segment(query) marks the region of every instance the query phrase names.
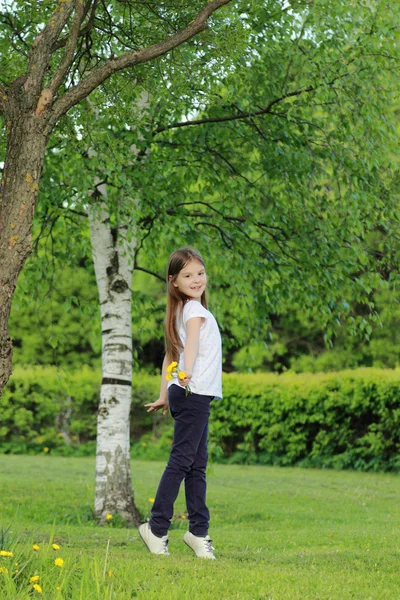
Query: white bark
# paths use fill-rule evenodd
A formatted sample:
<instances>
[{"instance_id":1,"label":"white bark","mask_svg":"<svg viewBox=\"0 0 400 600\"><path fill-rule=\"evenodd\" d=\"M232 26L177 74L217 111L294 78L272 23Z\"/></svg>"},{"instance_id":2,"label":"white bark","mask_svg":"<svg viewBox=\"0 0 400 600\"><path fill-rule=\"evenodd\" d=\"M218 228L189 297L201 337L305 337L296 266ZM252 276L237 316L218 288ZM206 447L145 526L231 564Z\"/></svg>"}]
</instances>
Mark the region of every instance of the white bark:
<instances>
[{"instance_id":1,"label":"white bark","mask_svg":"<svg viewBox=\"0 0 400 600\"><path fill-rule=\"evenodd\" d=\"M103 523L107 514L118 514L129 524L138 524L139 516L134 504L130 470L130 434L129 430L131 398L132 366L131 286L133 266L132 254L136 243L135 235L129 244L123 232L128 226L111 228L105 200L106 192L103 188L95 204L90 204L89 217L93 257L100 300L102 329L102 378L97 430L95 516Z\"/></svg>"},{"instance_id":2,"label":"white bark","mask_svg":"<svg viewBox=\"0 0 400 600\"><path fill-rule=\"evenodd\" d=\"M139 525L140 517L134 502L130 470L130 419L132 368L131 286L133 270L133 254L137 241L134 229L137 206L135 200L131 200L131 223L125 223L112 228L107 208L107 185L99 185L100 178L95 181L97 191L94 195L95 202L91 201L88 209L93 257L100 301L102 329L102 380L97 428L95 515L103 524L107 514L119 514L128 524ZM136 102L137 115L144 118L149 104L149 94L143 90ZM138 155L139 149L133 144L130 148L133 161ZM131 241L127 241L126 230L130 227Z\"/></svg>"}]
</instances>

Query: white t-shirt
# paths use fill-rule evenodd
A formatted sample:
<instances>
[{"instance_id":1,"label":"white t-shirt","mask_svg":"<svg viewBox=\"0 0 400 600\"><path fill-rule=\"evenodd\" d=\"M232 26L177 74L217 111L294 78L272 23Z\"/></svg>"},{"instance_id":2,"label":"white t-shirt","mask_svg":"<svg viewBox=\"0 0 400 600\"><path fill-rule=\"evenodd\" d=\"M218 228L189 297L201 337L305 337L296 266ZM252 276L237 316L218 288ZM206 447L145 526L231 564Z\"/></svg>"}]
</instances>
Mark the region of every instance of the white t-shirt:
<instances>
[{"instance_id":1,"label":"white t-shirt","mask_svg":"<svg viewBox=\"0 0 400 600\"><path fill-rule=\"evenodd\" d=\"M185 303L182 314L178 309L176 325L179 336L184 348L186 340L186 324L189 319L195 317L202 317L206 319L200 328L199 350L193 368L192 377L189 384L190 390L194 393L203 395L214 396L214 399L222 399L222 349L220 332L216 321L212 313L205 308L200 301L194 300L190 300ZM184 351L182 351L179 358L178 367L178 371L184 370ZM173 384L180 385L175 378L168 382L168 387Z\"/></svg>"}]
</instances>

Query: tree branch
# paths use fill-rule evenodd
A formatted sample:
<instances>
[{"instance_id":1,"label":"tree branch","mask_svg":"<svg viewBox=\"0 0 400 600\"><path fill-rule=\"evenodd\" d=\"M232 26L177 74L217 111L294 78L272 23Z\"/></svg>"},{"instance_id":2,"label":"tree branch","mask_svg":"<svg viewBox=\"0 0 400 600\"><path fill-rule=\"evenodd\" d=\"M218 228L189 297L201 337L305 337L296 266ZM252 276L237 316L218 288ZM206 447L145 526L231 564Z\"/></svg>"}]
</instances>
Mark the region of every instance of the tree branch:
<instances>
[{"instance_id":1,"label":"tree branch","mask_svg":"<svg viewBox=\"0 0 400 600\"><path fill-rule=\"evenodd\" d=\"M77 210L77 209L68 208L67 211L82 217L87 218L88 218L88 214L86 212Z\"/></svg>"},{"instance_id":2,"label":"tree branch","mask_svg":"<svg viewBox=\"0 0 400 600\"><path fill-rule=\"evenodd\" d=\"M81 24L84 18L84 14L85 8L83 4L83 0L74 0L75 8L75 15L67 41L65 51L60 66L53 77L51 82L48 86L54 96L60 86L64 80L73 62L75 50Z\"/></svg>"},{"instance_id":3,"label":"tree branch","mask_svg":"<svg viewBox=\"0 0 400 600\"><path fill-rule=\"evenodd\" d=\"M224 5L228 4L232 0L210 0L205 6L187 26L186 28L155 44L137 51L129 52L108 61L99 67L94 69L76 86L70 89L54 103L48 124L51 129L61 116L87 96L102 83L113 74L125 68L130 67L147 62L165 54L171 50L187 41L202 31L207 28L207 21L211 14Z\"/></svg>"},{"instance_id":4,"label":"tree branch","mask_svg":"<svg viewBox=\"0 0 400 600\"><path fill-rule=\"evenodd\" d=\"M22 36L20 31L17 26L13 21L11 15L7 12L3 12L1 13L0 14L0 18L4 20L2 21L7 24L8 24L12 32L26 49L29 49L29 46ZM26 55L25 51L22 53Z\"/></svg>"},{"instance_id":5,"label":"tree branch","mask_svg":"<svg viewBox=\"0 0 400 600\"><path fill-rule=\"evenodd\" d=\"M159 126L154 133L160 133L172 129L204 124L211 123L215 123L245 119L251 119L255 117L270 113L274 105L288 98L298 96L302 94L314 91L325 86L332 86L336 80L349 76L348 72L342 75L339 75L330 81L321 85L311 86L285 94L280 97L273 100L264 108L260 109L259 111L247 112L240 111L238 114L229 115L222 117L207 118L175 123L164 127Z\"/></svg>"},{"instance_id":6,"label":"tree branch","mask_svg":"<svg viewBox=\"0 0 400 600\"><path fill-rule=\"evenodd\" d=\"M36 38L32 44L27 71L27 79L24 85L28 106L33 107L41 90L45 74L54 44L66 24L73 9L74 0L59 0L56 8L42 32Z\"/></svg>"},{"instance_id":7,"label":"tree branch","mask_svg":"<svg viewBox=\"0 0 400 600\"><path fill-rule=\"evenodd\" d=\"M86 17L90 8L90 15L87 24L78 32L78 37L82 37L92 28L94 24L95 14L97 6L99 0L88 0L84 8L84 12L82 22ZM63 38L55 43L53 47L52 51L55 51L66 46L68 41L69 37L68 35Z\"/></svg>"},{"instance_id":8,"label":"tree branch","mask_svg":"<svg viewBox=\"0 0 400 600\"><path fill-rule=\"evenodd\" d=\"M213 223L206 222L200 221L195 224L196 228L198 226L204 225L203 226L215 228L220 234L221 239L225 246L229 249L233 248L233 243L232 238L217 225Z\"/></svg>"},{"instance_id":9,"label":"tree branch","mask_svg":"<svg viewBox=\"0 0 400 600\"><path fill-rule=\"evenodd\" d=\"M138 270L144 272L153 276L165 283L165 278L150 270L135 265L133 271Z\"/></svg>"}]
</instances>

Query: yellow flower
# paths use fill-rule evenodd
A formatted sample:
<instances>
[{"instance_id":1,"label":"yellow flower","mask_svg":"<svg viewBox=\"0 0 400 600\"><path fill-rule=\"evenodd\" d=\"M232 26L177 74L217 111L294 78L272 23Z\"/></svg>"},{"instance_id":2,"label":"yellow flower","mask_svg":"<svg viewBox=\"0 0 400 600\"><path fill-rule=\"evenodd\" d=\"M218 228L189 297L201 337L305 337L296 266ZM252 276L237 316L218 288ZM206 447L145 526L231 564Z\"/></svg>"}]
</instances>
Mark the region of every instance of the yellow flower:
<instances>
[{"instance_id":1,"label":"yellow flower","mask_svg":"<svg viewBox=\"0 0 400 600\"><path fill-rule=\"evenodd\" d=\"M43 450L43 452L48 453L49 452L49 448L47 447L46 446Z\"/></svg>"},{"instance_id":2,"label":"yellow flower","mask_svg":"<svg viewBox=\"0 0 400 600\"><path fill-rule=\"evenodd\" d=\"M57 435L57 437L62 438L63 436L63 435L60 431Z\"/></svg>"},{"instance_id":3,"label":"yellow flower","mask_svg":"<svg viewBox=\"0 0 400 600\"><path fill-rule=\"evenodd\" d=\"M186 372L184 371L180 371L178 375L179 379L182 380L185 378L186 378Z\"/></svg>"},{"instance_id":4,"label":"yellow flower","mask_svg":"<svg viewBox=\"0 0 400 600\"><path fill-rule=\"evenodd\" d=\"M60 586L56 586L56 590L60 590L62 588Z\"/></svg>"},{"instance_id":5,"label":"yellow flower","mask_svg":"<svg viewBox=\"0 0 400 600\"><path fill-rule=\"evenodd\" d=\"M178 362L174 361L171 363L172 368L173 367L174 368L178 366Z\"/></svg>"},{"instance_id":6,"label":"yellow flower","mask_svg":"<svg viewBox=\"0 0 400 600\"><path fill-rule=\"evenodd\" d=\"M112 570L108 570L108 576L112 576L113 575L113 571Z\"/></svg>"},{"instance_id":7,"label":"yellow flower","mask_svg":"<svg viewBox=\"0 0 400 600\"><path fill-rule=\"evenodd\" d=\"M42 589L40 585L38 584L34 584L33 587L35 590L36 591L40 594L42 594Z\"/></svg>"},{"instance_id":8,"label":"yellow flower","mask_svg":"<svg viewBox=\"0 0 400 600\"><path fill-rule=\"evenodd\" d=\"M183 519L186 519L186 515L181 515L182 520Z\"/></svg>"},{"instance_id":9,"label":"yellow flower","mask_svg":"<svg viewBox=\"0 0 400 600\"><path fill-rule=\"evenodd\" d=\"M113 515L109 513L107 514L106 515L106 520L108 521L112 520L113 516Z\"/></svg>"},{"instance_id":10,"label":"yellow flower","mask_svg":"<svg viewBox=\"0 0 400 600\"><path fill-rule=\"evenodd\" d=\"M35 582L39 581L40 577L39 575L35 575L31 577L30 578L29 582L31 583L35 583Z\"/></svg>"},{"instance_id":11,"label":"yellow flower","mask_svg":"<svg viewBox=\"0 0 400 600\"><path fill-rule=\"evenodd\" d=\"M53 542L52 547L54 550L59 550L60 548L60 546L58 544L54 543Z\"/></svg>"},{"instance_id":12,"label":"yellow flower","mask_svg":"<svg viewBox=\"0 0 400 600\"><path fill-rule=\"evenodd\" d=\"M149 502L154 503L155 499L153 498L149 498Z\"/></svg>"},{"instance_id":13,"label":"yellow flower","mask_svg":"<svg viewBox=\"0 0 400 600\"><path fill-rule=\"evenodd\" d=\"M17 562L15 562L15 566L18 566L19 563Z\"/></svg>"},{"instance_id":14,"label":"yellow flower","mask_svg":"<svg viewBox=\"0 0 400 600\"><path fill-rule=\"evenodd\" d=\"M36 544L35 544L32 546L33 550L38 551L39 551L40 547Z\"/></svg>"},{"instance_id":15,"label":"yellow flower","mask_svg":"<svg viewBox=\"0 0 400 600\"><path fill-rule=\"evenodd\" d=\"M142 447L147 447L147 443L145 442L143 442L141 443Z\"/></svg>"},{"instance_id":16,"label":"yellow flower","mask_svg":"<svg viewBox=\"0 0 400 600\"><path fill-rule=\"evenodd\" d=\"M4 567L0 567L0 573L6 573L6 574L8 573L8 569Z\"/></svg>"},{"instance_id":17,"label":"yellow flower","mask_svg":"<svg viewBox=\"0 0 400 600\"><path fill-rule=\"evenodd\" d=\"M173 378L173 376L169 373L167 373L166 378L167 381L171 381Z\"/></svg>"},{"instance_id":18,"label":"yellow flower","mask_svg":"<svg viewBox=\"0 0 400 600\"><path fill-rule=\"evenodd\" d=\"M64 560L61 558L56 558L54 562L55 565L61 567L64 565Z\"/></svg>"},{"instance_id":19,"label":"yellow flower","mask_svg":"<svg viewBox=\"0 0 400 600\"><path fill-rule=\"evenodd\" d=\"M13 553L8 551L2 550L0 552L0 556L7 557L12 557L13 555Z\"/></svg>"}]
</instances>

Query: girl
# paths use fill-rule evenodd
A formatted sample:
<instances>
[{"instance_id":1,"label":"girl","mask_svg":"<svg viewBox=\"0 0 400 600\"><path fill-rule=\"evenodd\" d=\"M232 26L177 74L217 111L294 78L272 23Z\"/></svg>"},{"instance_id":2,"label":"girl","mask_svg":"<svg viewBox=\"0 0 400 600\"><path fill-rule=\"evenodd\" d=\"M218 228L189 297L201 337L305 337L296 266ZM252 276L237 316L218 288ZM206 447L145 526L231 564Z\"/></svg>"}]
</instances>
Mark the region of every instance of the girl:
<instances>
[{"instance_id":1,"label":"girl","mask_svg":"<svg viewBox=\"0 0 400 600\"><path fill-rule=\"evenodd\" d=\"M159 485L149 522L139 526L139 533L151 553L168 555L168 531L173 513L173 506L178 494L181 482L185 480L185 493L189 524L189 530L183 537L184 542L201 558L215 559L211 539L208 534L210 516L206 503L206 482L208 421L211 400L222 398L222 362L221 339L216 320L207 309L205 289L207 284L204 262L198 251L190 247L185 247L172 253L169 259L167 271L168 290L165 333L166 351L162 369L160 396L157 401L145 405L149 412L161 409L166 416L169 407L175 421L173 442L169 460ZM167 380L167 367L173 361L178 362L178 371L185 371L185 378Z\"/></svg>"}]
</instances>

